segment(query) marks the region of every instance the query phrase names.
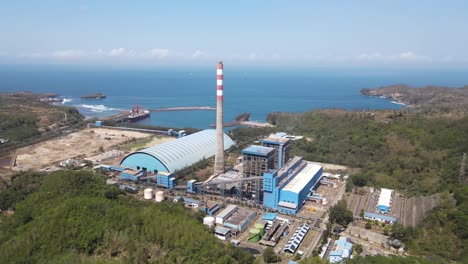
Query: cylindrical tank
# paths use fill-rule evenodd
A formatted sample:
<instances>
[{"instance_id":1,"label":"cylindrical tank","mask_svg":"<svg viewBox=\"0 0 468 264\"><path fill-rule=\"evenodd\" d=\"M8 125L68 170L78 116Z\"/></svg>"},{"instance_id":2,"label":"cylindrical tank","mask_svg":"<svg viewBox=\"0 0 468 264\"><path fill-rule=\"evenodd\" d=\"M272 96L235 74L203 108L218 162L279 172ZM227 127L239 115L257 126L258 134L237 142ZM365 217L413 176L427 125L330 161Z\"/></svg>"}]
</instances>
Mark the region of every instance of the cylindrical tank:
<instances>
[{"instance_id":1,"label":"cylindrical tank","mask_svg":"<svg viewBox=\"0 0 468 264\"><path fill-rule=\"evenodd\" d=\"M251 228L253 229L250 229L249 233L249 237L248 241L254 243L258 243L256 242L260 241L260 232L261 232L260 230L256 228Z\"/></svg>"},{"instance_id":2,"label":"cylindrical tank","mask_svg":"<svg viewBox=\"0 0 468 264\"><path fill-rule=\"evenodd\" d=\"M155 195L155 200L156 202L160 202L164 201L165 197L164 199L164 192L162 191L157 191Z\"/></svg>"},{"instance_id":3,"label":"cylindrical tank","mask_svg":"<svg viewBox=\"0 0 468 264\"><path fill-rule=\"evenodd\" d=\"M148 188L144 190L144 199L148 200L153 198L153 190L154 189Z\"/></svg>"},{"instance_id":4,"label":"cylindrical tank","mask_svg":"<svg viewBox=\"0 0 468 264\"><path fill-rule=\"evenodd\" d=\"M206 216L205 218L204 216L203 223L203 224L209 226L207 227L211 227L214 226L215 222L215 218L212 216Z\"/></svg>"},{"instance_id":5,"label":"cylindrical tank","mask_svg":"<svg viewBox=\"0 0 468 264\"><path fill-rule=\"evenodd\" d=\"M254 228L260 230L260 237L263 237L264 233L264 231L265 225L262 223L256 223L254 226Z\"/></svg>"}]
</instances>

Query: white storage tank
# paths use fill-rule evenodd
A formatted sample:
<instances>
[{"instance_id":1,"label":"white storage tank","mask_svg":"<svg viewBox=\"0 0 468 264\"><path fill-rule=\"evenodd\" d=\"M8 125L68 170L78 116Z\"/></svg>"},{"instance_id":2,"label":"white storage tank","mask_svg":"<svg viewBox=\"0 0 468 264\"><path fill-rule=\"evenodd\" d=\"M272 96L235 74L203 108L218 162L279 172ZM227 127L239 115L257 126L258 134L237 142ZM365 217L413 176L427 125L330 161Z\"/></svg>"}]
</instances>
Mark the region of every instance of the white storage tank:
<instances>
[{"instance_id":1,"label":"white storage tank","mask_svg":"<svg viewBox=\"0 0 468 264\"><path fill-rule=\"evenodd\" d=\"M215 225L215 218L211 216L206 216L203 220L203 224L209 226L207 227L211 227Z\"/></svg>"},{"instance_id":2,"label":"white storage tank","mask_svg":"<svg viewBox=\"0 0 468 264\"><path fill-rule=\"evenodd\" d=\"M157 191L155 196L155 200L156 202L160 202L164 201L165 197L164 199L164 192L162 191Z\"/></svg>"},{"instance_id":3,"label":"white storage tank","mask_svg":"<svg viewBox=\"0 0 468 264\"><path fill-rule=\"evenodd\" d=\"M153 198L153 190L154 189L148 188L144 190L144 199L148 200Z\"/></svg>"}]
</instances>

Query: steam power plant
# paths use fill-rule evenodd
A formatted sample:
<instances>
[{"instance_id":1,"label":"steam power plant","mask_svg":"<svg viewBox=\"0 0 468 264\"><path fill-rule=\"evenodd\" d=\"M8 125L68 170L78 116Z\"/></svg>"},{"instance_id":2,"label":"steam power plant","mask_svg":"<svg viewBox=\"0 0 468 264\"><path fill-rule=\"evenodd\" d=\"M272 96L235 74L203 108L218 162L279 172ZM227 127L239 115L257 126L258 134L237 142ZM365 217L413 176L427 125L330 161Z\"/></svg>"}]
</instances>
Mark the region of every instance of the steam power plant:
<instances>
[{"instance_id":1,"label":"steam power plant","mask_svg":"<svg viewBox=\"0 0 468 264\"><path fill-rule=\"evenodd\" d=\"M217 97L216 120L216 136L217 140L216 145L216 150L214 168L214 174L216 175L224 173L224 150L223 145L224 147L223 132L223 64L220 60L217 65Z\"/></svg>"},{"instance_id":2,"label":"steam power plant","mask_svg":"<svg viewBox=\"0 0 468 264\"><path fill-rule=\"evenodd\" d=\"M220 60L217 64L216 77L216 130L205 130L168 142L132 153L125 157L121 163L121 179L144 181L154 181L158 186L170 189L175 188L176 180L174 173L192 165L201 160L215 156L213 174L208 180L201 182L194 180L188 181L186 189L187 193L212 194L234 197L244 200L248 199L266 208L289 214L296 214L304 206L306 199L323 203L323 198L315 193L316 188L323 182L322 177L323 167L317 164L303 160L302 157L290 157L291 137L285 133L273 134L259 141L259 145L251 145L241 151L241 155L237 160L237 164L225 173L224 151L234 145L234 141L224 133L223 112L223 79L223 64ZM145 199L153 199L154 192L145 192ZM234 221L236 226L241 226L242 221ZM164 199L159 196L157 200Z\"/></svg>"}]
</instances>

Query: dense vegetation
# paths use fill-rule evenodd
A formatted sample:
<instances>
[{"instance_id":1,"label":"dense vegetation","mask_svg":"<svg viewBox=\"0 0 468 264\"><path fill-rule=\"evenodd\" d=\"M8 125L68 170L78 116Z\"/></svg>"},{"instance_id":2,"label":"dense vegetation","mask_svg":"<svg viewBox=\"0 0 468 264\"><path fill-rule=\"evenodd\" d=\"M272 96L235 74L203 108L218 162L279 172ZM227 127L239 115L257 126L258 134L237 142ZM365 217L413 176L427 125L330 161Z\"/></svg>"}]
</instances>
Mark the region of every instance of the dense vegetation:
<instances>
[{"instance_id":1,"label":"dense vegetation","mask_svg":"<svg viewBox=\"0 0 468 264\"><path fill-rule=\"evenodd\" d=\"M464 152L468 152L468 116L458 119L435 117L426 117L422 115L405 111L392 111L371 113L365 112L349 112L338 110L326 110L309 112L302 114L271 114L268 119L277 124L279 130L284 130L293 134L303 135L310 140L303 139L294 143L293 153L302 156L307 160L318 161L345 165L362 169L362 173L356 176L355 183L398 189L409 195L424 194L432 194L444 189L447 184L458 182L462 157Z\"/></svg>"},{"instance_id":2,"label":"dense vegetation","mask_svg":"<svg viewBox=\"0 0 468 264\"><path fill-rule=\"evenodd\" d=\"M215 263L253 263L253 256L228 245L224 246L199 222L182 206L172 203L157 204L138 201L122 194L116 186L106 186L104 177L83 171L61 171L47 175L42 175L31 173L13 178L11 186L1 193L2 208L14 208L14 214L10 216L3 215L0 221L0 259L2 263Z\"/></svg>"},{"instance_id":3,"label":"dense vegetation","mask_svg":"<svg viewBox=\"0 0 468 264\"><path fill-rule=\"evenodd\" d=\"M38 100L44 95L28 93L18 93L12 94L4 93L0 93L0 138L9 140L10 144L22 141L59 127L75 125L83 120L83 116L73 107L68 107L49 104Z\"/></svg>"},{"instance_id":4,"label":"dense vegetation","mask_svg":"<svg viewBox=\"0 0 468 264\"><path fill-rule=\"evenodd\" d=\"M405 242L409 248L411 253L423 255L436 256L441 257L442 259L459 261L468 259L468 185L461 186L449 186L451 193L443 195L441 204L437 207L426 217L418 228L409 227L405 228L397 224L392 227L392 236Z\"/></svg>"}]
</instances>

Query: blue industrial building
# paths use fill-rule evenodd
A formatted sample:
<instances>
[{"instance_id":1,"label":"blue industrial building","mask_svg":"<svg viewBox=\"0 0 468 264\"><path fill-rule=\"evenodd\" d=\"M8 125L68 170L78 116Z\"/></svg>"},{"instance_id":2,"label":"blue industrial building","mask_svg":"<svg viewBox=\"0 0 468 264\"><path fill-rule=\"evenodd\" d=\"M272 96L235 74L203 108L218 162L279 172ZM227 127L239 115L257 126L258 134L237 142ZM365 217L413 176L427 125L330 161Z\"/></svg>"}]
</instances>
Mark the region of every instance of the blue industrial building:
<instances>
[{"instance_id":1,"label":"blue industrial building","mask_svg":"<svg viewBox=\"0 0 468 264\"><path fill-rule=\"evenodd\" d=\"M175 140L161 144L132 153L125 157L121 162L121 166L133 168L138 170L142 169L156 173L161 172L167 172L172 173L192 165L197 162L206 158L209 158L215 154L216 136L216 131L213 129L208 129L186 136L184 136ZM234 141L225 134L224 135L224 149L226 150L234 145Z\"/></svg>"},{"instance_id":2,"label":"blue industrial building","mask_svg":"<svg viewBox=\"0 0 468 264\"><path fill-rule=\"evenodd\" d=\"M164 172L158 172L156 176L156 181L157 185L164 187L168 189L173 189L175 185L175 178L174 178L172 173Z\"/></svg>"},{"instance_id":3,"label":"blue industrial building","mask_svg":"<svg viewBox=\"0 0 468 264\"><path fill-rule=\"evenodd\" d=\"M263 178L263 205L267 208L276 209L283 213L295 215L302 207L311 191L320 181L323 170L322 166L303 161L302 157L295 157L278 170L269 170L264 173Z\"/></svg>"},{"instance_id":4,"label":"blue industrial building","mask_svg":"<svg viewBox=\"0 0 468 264\"><path fill-rule=\"evenodd\" d=\"M144 171L138 170L128 169L128 168L120 172L120 179L123 180L138 181L140 180L147 175Z\"/></svg>"},{"instance_id":5,"label":"blue industrial building","mask_svg":"<svg viewBox=\"0 0 468 264\"><path fill-rule=\"evenodd\" d=\"M196 190L196 185L197 181L194 179L193 179L187 182L187 192L192 193L196 193L197 189Z\"/></svg>"},{"instance_id":6,"label":"blue industrial building","mask_svg":"<svg viewBox=\"0 0 468 264\"><path fill-rule=\"evenodd\" d=\"M262 176L264 172L270 169L274 169L275 150L274 148L255 145L252 145L240 151L243 155L243 173L245 177L249 177Z\"/></svg>"},{"instance_id":7,"label":"blue industrial building","mask_svg":"<svg viewBox=\"0 0 468 264\"><path fill-rule=\"evenodd\" d=\"M391 224L395 223L397 219L394 217L389 216L381 214L368 212L365 212L364 215L364 219L378 221L386 223Z\"/></svg>"},{"instance_id":8,"label":"blue industrial building","mask_svg":"<svg viewBox=\"0 0 468 264\"><path fill-rule=\"evenodd\" d=\"M261 140L262 146L274 148L276 153L274 157L274 169L278 169L284 166L285 163L289 160L290 156L291 139L285 138L286 134L286 133L281 132L283 133L279 133L273 134L266 138Z\"/></svg>"},{"instance_id":9,"label":"blue industrial building","mask_svg":"<svg viewBox=\"0 0 468 264\"><path fill-rule=\"evenodd\" d=\"M382 188L380 192L379 199L377 205L377 212L387 214L389 213L391 209L392 199L393 190L389 189Z\"/></svg>"},{"instance_id":10,"label":"blue industrial building","mask_svg":"<svg viewBox=\"0 0 468 264\"><path fill-rule=\"evenodd\" d=\"M350 258L352 254L352 252L353 244L349 243L345 237L340 237L338 241L337 239L334 243L333 249L330 253L329 258L330 263L341 263L346 259Z\"/></svg>"},{"instance_id":11,"label":"blue industrial building","mask_svg":"<svg viewBox=\"0 0 468 264\"><path fill-rule=\"evenodd\" d=\"M219 204L214 204L213 206L209 207L201 207L200 210L211 216L216 214L221 208Z\"/></svg>"}]
</instances>

